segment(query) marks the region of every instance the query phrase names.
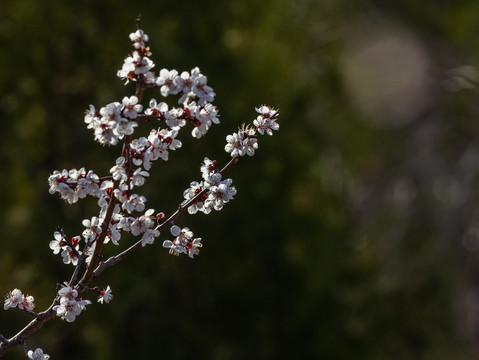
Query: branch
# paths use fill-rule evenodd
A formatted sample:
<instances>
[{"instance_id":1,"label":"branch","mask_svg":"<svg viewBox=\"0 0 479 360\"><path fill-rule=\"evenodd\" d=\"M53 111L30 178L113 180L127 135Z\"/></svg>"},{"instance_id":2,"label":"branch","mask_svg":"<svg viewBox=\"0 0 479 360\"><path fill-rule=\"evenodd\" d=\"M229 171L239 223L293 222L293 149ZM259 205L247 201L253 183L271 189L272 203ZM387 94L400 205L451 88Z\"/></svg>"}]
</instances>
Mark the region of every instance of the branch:
<instances>
[{"instance_id":1,"label":"branch","mask_svg":"<svg viewBox=\"0 0 479 360\"><path fill-rule=\"evenodd\" d=\"M94 275L94 270L99 264L102 258L102 253L101 253L104 242L104 240L108 233L110 223L117 200L113 195L114 190L118 188L120 184L120 181L114 181L112 193L106 214L102 224L102 231L97 239L93 255L89 265L82 278L79 282L76 287L79 294L84 292L92 279ZM140 103L146 87L146 83L144 77L140 77L137 81L135 95L138 99ZM122 155L127 160L127 164L129 164L129 145L131 141L131 135L127 135L124 139L122 151ZM138 16L137 21L137 25L140 26L140 20Z\"/></svg>"},{"instance_id":2,"label":"branch","mask_svg":"<svg viewBox=\"0 0 479 360\"><path fill-rule=\"evenodd\" d=\"M46 310L42 312L37 314L36 318L33 320L26 326L14 336L8 340L2 336L0 337L1 342L0 349L0 357L1 357L15 346L21 344L22 344L26 341L27 337L39 330L43 325L45 323L55 317L56 313L53 308L58 302L58 297L56 297L50 307Z\"/></svg>"},{"instance_id":3,"label":"branch","mask_svg":"<svg viewBox=\"0 0 479 360\"><path fill-rule=\"evenodd\" d=\"M104 242L104 240L108 233L108 230L114 208L116 204L116 200L114 196L111 196L107 211L104 220L102 224L102 231L97 239L93 255L91 261L84 274L82 278L77 285L76 288L79 294L83 293L88 285L92 278L94 269L99 263L102 257L101 253ZM120 182L115 180L113 188L114 189L118 188Z\"/></svg>"},{"instance_id":4,"label":"branch","mask_svg":"<svg viewBox=\"0 0 479 360\"><path fill-rule=\"evenodd\" d=\"M55 233L54 254L61 249L70 251L65 254L78 259L68 285L59 290L49 308L37 314L33 310L33 297L25 297L19 289L15 289L5 303L5 308L19 306L21 300L27 304L25 311L35 317L27 325L9 340L0 333L0 357L17 345L22 345L28 358L26 339L57 315L68 321L73 321L78 314L90 301L81 299L80 295L88 290L99 291L106 303L105 291L89 287L90 282L104 271L130 255L144 245L144 240L139 240L122 252L103 261L102 249L108 236L115 238L120 233L112 235L119 221L114 215L116 206L125 205L125 200L133 187L144 183L143 175L148 176L148 172L144 173L135 161L144 158L147 151L150 157L144 160L143 166L149 169L150 162L159 158L168 159L168 149L172 150L181 147L181 142L175 139L177 132L173 126L164 139L160 134L156 139L161 141L160 146L154 145L155 139L140 138L149 145L137 143L141 146L131 146L133 129L141 119L146 122L156 119L166 121L171 118L162 113L153 115L139 114L142 110L141 99L146 88L158 88L163 82L162 95L166 96L163 91L172 94L182 93L178 104L183 104L183 112L178 108L173 109L168 113L174 120L191 121L195 127L192 133L193 137L202 137L213 123L218 123L217 108L210 103L215 95L211 87L206 85L206 77L196 68L185 78L179 76L176 70L170 72L166 80L163 69L158 77L149 70L155 65L148 57L151 53L145 43L149 38L141 29L140 16L136 19L138 32L130 34L135 49L131 57L126 58L122 69L118 71L117 75L127 83L131 80L136 82L135 96L123 99L123 105L117 102L109 104L98 111L91 105L90 110L85 113L85 121L95 132L95 139L102 144L116 145L120 139L124 139L121 155L113 174L99 178L91 171L85 176L83 167L80 173L75 169L61 172L57 171L49 177L50 193L57 192L70 204L87 195L98 195L99 187L105 181L112 181L113 185L108 184L108 191L101 191L101 232L95 224L95 236L89 237L82 251L77 250L79 236L70 240L60 227L61 240ZM257 132L271 134L272 130L277 130L280 126L275 123L278 113L265 105L255 110L260 114L253 123L255 127L243 125L238 132L228 136L225 150L233 157L219 172L214 162L212 171L221 174L227 171L239 161L239 157L247 154L251 156L257 148ZM190 207L204 201L203 196L208 195L207 202L219 201L212 206L217 211L236 194L236 189L230 186L231 178L219 184L227 189L215 192L210 188L195 185L194 191L184 197L192 199L181 202L176 211L160 224L157 216L158 225L153 229L158 233L175 224L176 219L188 211ZM81 279L77 282L78 277L92 246L96 246ZM143 232L143 222L139 221L134 225L141 229L134 232L137 236ZM121 189L126 195L116 196L117 189ZM152 229L152 216L145 228ZM200 238L194 245L193 250L198 250ZM201 209L206 213L211 212L211 207ZM151 238L146 238L148 242L153 242L155 233ZM149 209L144 216L148 218L151 214ZM195 105L197 97L202 105ZM113 112L107 116L104 109ZM176 81L180 81L180 87L176 88ZM118 118L119 111L123 117ZM111 299L111 291L107 290ZM80 185L80 179L85 182ZM175 83L175 87L168 87ZM118 216L124 218L123 213Z\"/></svg>"},{"instance_id":5,"label":"branch","mask_svg":"<svg viewBox=\"0 0 479 360\"><path fill-rule=\"evenodd\" d=\"M142 247L141 245L142 241L140 240L134 244L127 249L116 255L111 257L105 261L100 263L93 273L94 278L98 277L103 271L119 262L127 257L137 250ZM155 230L162 231L168 226L173 225L176 219L186 212L189 207L195 203L209 190L204 189L197 194L186 203L180 204L177 210L167 219L156 227ZM220 172L222 174L228 170L239 161L239 157L234 157L226 164Z\"/></svg>"}]
</instances>

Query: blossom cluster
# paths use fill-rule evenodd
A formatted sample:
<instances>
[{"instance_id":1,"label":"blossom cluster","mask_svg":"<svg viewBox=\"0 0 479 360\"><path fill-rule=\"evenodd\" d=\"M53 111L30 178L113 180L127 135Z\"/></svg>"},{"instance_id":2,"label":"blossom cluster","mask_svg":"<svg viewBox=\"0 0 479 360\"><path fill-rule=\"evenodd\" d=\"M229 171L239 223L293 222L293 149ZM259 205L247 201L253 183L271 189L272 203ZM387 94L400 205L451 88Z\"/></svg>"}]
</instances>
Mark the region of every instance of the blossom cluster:
<instances>
[{"instance_id":1,"label":"blossom cluster","mask_svg":"<svg viewBox=\"0 0 479 360\"><path fill-rule=\"evenodd\" d=\"M164 102L159 102L155 99L151 99L148 107L142 114L143 108L137 96L124 97L122 103L116 102L111 103L98 109L91 105L85 116L85 122L94 132L95 140L104 145L115 145L127 135L132 135L140 120L159 120L165 123L172 130L177 131L189 121L193 126L192 137L199 138L206 134L213 123L219 123L217 108L211 104L216 95L212 87L207 84L207 77L203 75L198 67L193 68L190 72L184 71L180 73L176 70L161 69L157 75L152 70L156 64L148 57L152 54L146 43L150 38L140 29L130 35L134 49L131 55L125 59L121 69L117 72L117 76L127 82L134 81L143 84L147 87L159 89L162 96L179 95L178 103L181 107L170 107Z\"/></svg>"},{"instance_id":2,"label":"blossom cluster","mask_svg":"<svg viewBox=\"0 0 479 360\"><path fill-rule=\"evenodd\" d=\"M276 120L280 112L264 105L255 109L259 114L253 122L253 126L250 125L246 126L243 125L237 132L226 137L227 143L225 147L225 151L231 154L232 157L235 157L247 155L251 156L254 155L255 151L258 147L257 137L257 133L262 135L265 133L272 136L273 130L279 130L279 125Z\"/></svg>"},{"instance_id":3,"label":"blossom cluster","mask_svg":"<svg viewBox=\"0 0 479 360\"><path fill-rule=\"evenodd\" d=\"M54 240L50 241L49 245L50 249L52 249L54 254L57 254L61 252L62 259L65 264L71 264L75 266L77 265L80 254L81 256L81 251L79 250L80 236L74 236L69 242L60 232L56 231L54 234Z\"/></svg>"},{"instance_id":4,"label":"blossom cluster","mask_svg":"<svg viewBox=\"0 0 479 360\"><path fill-rule=\"evenodd\" d=\"M60 297L59 304L54 306L53 309L59 317L68 322L73 322L78 315L87 307L85 306L92 303L88 300L83 300L78 294L77 290L73 288L68 284L64 284L64 285L58 292L58 296Z\"/></svg>"},{"instance_id":5,"label":"blossom cluster","mask_svg":"<svg viewBox=\"0 0 479 360\"><path fill-rule=\"evenodd\" d=\"M180 74L175 70L161 69L158 75L151 71L155 65L153 61L148 57L152 54L146 43L150 38L140 29L134 33L130 34L130 38L133 42L134 49L131 55L126 58L121 69L117 72L117 76L127 82L132 81L143 81L151 87L155 87L159 88L162 96L181 94L180 103L187 103L196 98L198 99L198 104L203 105L212 101L216 95L211 87L207 85L207 77L201 74L198 67L194 68L191 72L184 71Z\"/></svg>"},{"instance_id":6,"label":"blossom cluster","mask_svg":"<svg viewBox=\"0 0 479 360\"><path fill-rule=\"evenodd\" d=\"M146 197L133 191L146 183L153 162L159 159L169 161L169 153L182 147L182 143L177 137L181 129L189 122L193 127L191 134L196 138L202 137L214 123L219 123L217 108L211 104L216 94L207 82L207 77L201 73L198 67L193 68L190 72L162 69L156 75L153 71L154 63L150 58L151 52L146 44L150 37L140 29L130 35L134 49L131 55L127 57L117 75L127 83L133 81L139 86L158 89L163 97L178 95L180 107L171 107L166 103L151 99L145 111L138 96L124 97L121 102L113 102L97 109L92 104L85 114L85 122L88 128L93 130L96 141L103 145L115 145L128 135L127 151L117 158L115 164L110 170L110 176L99 177L90 170L87 174L85 169L56 171L49 177L50 193L59 193L62 198L71 204L88 195L98 197L99 216L83 220L85 228L82 234L84 241L83 249L80 249L81 236L75 236L69 240L57 231L49 245L55 254L60 253L64 263L76 266L81 256L85 257L86 264L90 263L98 239L105 227L104 244L110 241L118 246L122 231L130 232L134 236L141 236L142 247L153 242L159 235L153 209L148 209L145 213L134 216L135 212L144 213L146 206ZM209 213L212 209L219 210L236 194L236 189L231 185L232 179L222 181L220 172L214 174L205 174L206 180L200 185L208 190L200 200L188 209L191 213L194 209ZM140 122L147 123L156 119L167 127L152 129L147 137L132 138ZM104 220L111 202L115 203L110 219ZM189 193L193 196L196 189Z\"/></svg>"},{"instance_id":7,"label":"blossom cluster","mask_svg":"<svg viewBox=\"0 0 479 360\"><path fill-rule=\"evenodd\" d=\"M98 110L91 104L88 111L86 111L84 120L88 128L93 130L96 141L103 145L116 145L120 139L124 139L124 136L133 134L134 130L139 124L135 121L139 113L143 108L141 104L137 104L139 99L135 96L131 96L130 98L126 97L122 100L122 103L116 102L111 103L104 106Z\"/></svg>"},{"instance_id":8,"label":"blossom cluster","mask_svg":"<svg viewBox=\"0 0 479 360\"><path fill-rule=\"evenodd\" d=\"M170 253L177 256L182 253L187 254L192 258L199 253L199 250L202 246L201 242L202 238L194 238L194 234L189 228L185 227L182 230L179 226L173 225L170 230L171 234L176 237L173 241L167 240L163 241L163 247L168 248Z\"/></svg>"},{"instance_id":9,"label":"blossom cluster","mask_svg":"<svg viewBox=\"0 0 479 360\"><path fill-rule=\"evenodd\" d=\"M97 196L100 194L99 184L100 180L96 174L91 171L86 172L84 168L78 169L80 170L73 169L69 171L64 169L62 172L55 170L52 175L49 176L48 181L50 188L49 190L50 194L59 193L62 198L70 204L76 203L79 199L84 198L88 195Z\"/></svg>"},{"instance_id":10,"label":"blossom cluster","mask_svg":"<svg viewBox=\"0 0 479 360\"><path fill-rule=\"evenodd\" d=\"M232 184L232 179L229 178L222 181L222 174L216 166L216 161L213 161L208 158L205 158L201 169L203 180L200 182L194 181L190 183L190 187L184 191L183 195L185 199L183 205L189 203L192 199L197 198L188 208L188 213L193 214L199 211L208 214L214 209L218 211L222 209L225 203L229 202L236 194L236 188Z\"/></svg>"},{"instance_id":11,"label":"blossom cluster","mask_svg":"<svg viewBox=\"0 0 479 360\"><path fill-rule=\"evenodd\" d=\"M149 209L142 215L138 217L126 216L121 217L121 219L118 225L120 228L131 233L133 236L137 236L142 235L141 240L141 245L144 246L148 244L153 244L155 239L160 236L160 231L156 229L156 223L159 215L154 215L154 209Z\"/></svg>"},{"instance_id":12,"label":"blossom cluster","mask_svg":"<svg viewBox=\"0 0 479 360\"><path fill-rule=\"evenodd\" d=\"M46 360L50 359L50 356L48 354L44 354L42 349L41 348L37 348L35 351L29 350L27 354L28 358L28 359L35 360Z\"/></svg>"},{"instance_id":13,"label":"blossom cluster","mask_svg":"<svg viewBox=\"0 0 479 360\"><path fill-rule=\"evenodd\" d=\"M32 311L35 307L34 300L34 296L26 296L18 289L14 289L7 294L5 298L4 307L5 310L17 307L22 310Z\"/></svg>"}]
</instances>

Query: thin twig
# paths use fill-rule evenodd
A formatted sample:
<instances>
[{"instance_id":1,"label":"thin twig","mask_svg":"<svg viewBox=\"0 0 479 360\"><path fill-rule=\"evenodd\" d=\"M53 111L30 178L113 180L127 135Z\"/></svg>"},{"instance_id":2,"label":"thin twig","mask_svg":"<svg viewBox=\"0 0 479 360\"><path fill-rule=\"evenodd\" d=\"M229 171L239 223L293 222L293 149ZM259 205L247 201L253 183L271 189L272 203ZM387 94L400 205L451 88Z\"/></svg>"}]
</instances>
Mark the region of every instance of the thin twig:
<instances>
[{"instance_id":1,"label":"thin twig","mask_svg":"<svg viewBox=\"0 0 479 360\"><path fill-rule=\"evenodd\" d=\"M20 343L22 343L24 351L26 357L28 357L28 350L27 345L25 340L24 340Z\"/></svg>"},{"instance_id":2,"label":"thin twig","mask_svg":"<svg viewBox=\"0 0 479 360\"><path fill-rule=\"evenodd\" d=\"M83 293L91 280L93 275L94 270L100 262L102 256L101 252L104 242L104 240L108 233L110 223L116 203L116 199L112 194L102 225L102 230L96 241L95 249L90 262L82 278L76 286L76 288L79 294ZM119 181L115 181L113 187L115 190L119 185Z\"/></svg>"}]
</instances>

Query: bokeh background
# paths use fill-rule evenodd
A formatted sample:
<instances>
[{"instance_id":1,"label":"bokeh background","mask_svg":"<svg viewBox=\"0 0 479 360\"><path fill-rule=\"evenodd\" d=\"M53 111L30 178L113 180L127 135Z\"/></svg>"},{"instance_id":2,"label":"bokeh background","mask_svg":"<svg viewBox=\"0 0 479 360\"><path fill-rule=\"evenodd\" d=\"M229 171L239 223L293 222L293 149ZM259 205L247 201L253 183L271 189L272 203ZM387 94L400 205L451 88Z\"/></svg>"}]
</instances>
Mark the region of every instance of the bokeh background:
<instances>
[{"instance_id":1,"label":"bokeh background","mask_svg":"<svg viewBox=\"0 0 479 360\"><path fill-rule=\"evenodd\" d=\"M377 1L370 0L112 1L1 0L0 7L0 117L1 121L0 182L0 293L16 288L35 296L38 311L48 307L55 293L55 284L68 279L73 271L47 248L57 225L73 236L82 233L81 220L96 215L97 206L92 198L70 206L48 192L47 177L54 169L86 168L105 175L118 155L119 148L101 148L83 123L83 112L91 103L98 107L134 94L134 86L126 86L115 76L131 46L128 34L135 30L135 19L140 13L157 68L184 70L199 66L217 93L215 103L221 112L221 123L199 142L182 133L183 149L172 154L169 162L155 162L150 181L142 189L151 207L168 214L174 211L190 181L200 179L199 166L205 155L226 164L225 136L255 117L254 107L265 103L281 110L279 133L262 139L256 157L244 159L230 173L239 195L218 214L186 216L178 221L204 239L204 248L196 259L170 257L160 241L105 272L95 285L112 287L116 299L109 305L92 304L72 325L55 318L27 341L30 349L41 347L55 359L434 359L436 360L479 358L479 181L479 95L477 87L479 79L479 2L472 0ZM0 311L0 333L9 338L30 320L27 313ZM4 358L24 359L20 346ZM159 93L149 92L143 99L160 98ZM134 240L125 235L121 249ZM119 250L109 245L107 255Z\"/></svg>"}]
</instances>

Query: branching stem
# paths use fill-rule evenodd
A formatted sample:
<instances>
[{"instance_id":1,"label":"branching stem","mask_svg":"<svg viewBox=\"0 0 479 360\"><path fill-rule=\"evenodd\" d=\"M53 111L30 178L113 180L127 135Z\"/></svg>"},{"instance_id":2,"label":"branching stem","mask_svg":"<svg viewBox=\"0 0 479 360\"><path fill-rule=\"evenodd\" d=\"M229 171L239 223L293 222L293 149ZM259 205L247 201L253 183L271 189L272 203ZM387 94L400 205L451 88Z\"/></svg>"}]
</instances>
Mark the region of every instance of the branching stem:
<instances>
[{"instance_id":1,"label":"branching stem","mask_svg":"<svg viewBox=\"0 0 479 360\"><path fill-rule=\"evenodd\" d=\"M103 271L119 262L127 257L137 250L142 247L142 242L140 240L125 250L120 253L116 255L111 257L105 261L100 263L93 273L94 278L98 277ZM197 194L187 202L183 204L180 204L178 208L171 216L156 227L155 230L162 231L169 226L174 225L176 219L186 212L188 208L199 200L207 191L207 189L203 189L202 191ZM226 164L220 172L222 174L228 170L239 161L239 157L234 157Z\"/></svg>"}]
</instances>

